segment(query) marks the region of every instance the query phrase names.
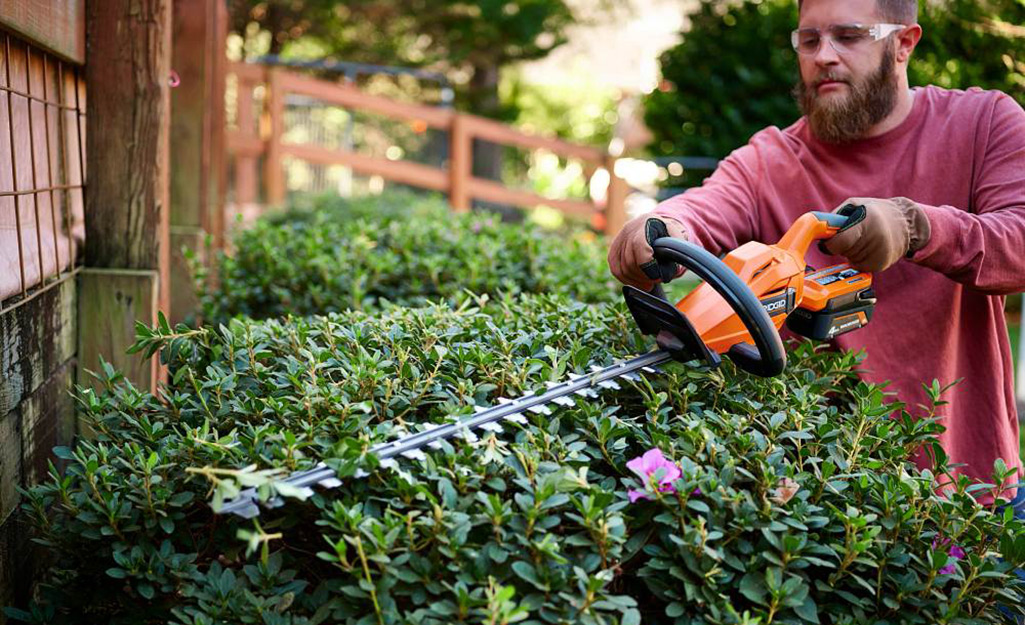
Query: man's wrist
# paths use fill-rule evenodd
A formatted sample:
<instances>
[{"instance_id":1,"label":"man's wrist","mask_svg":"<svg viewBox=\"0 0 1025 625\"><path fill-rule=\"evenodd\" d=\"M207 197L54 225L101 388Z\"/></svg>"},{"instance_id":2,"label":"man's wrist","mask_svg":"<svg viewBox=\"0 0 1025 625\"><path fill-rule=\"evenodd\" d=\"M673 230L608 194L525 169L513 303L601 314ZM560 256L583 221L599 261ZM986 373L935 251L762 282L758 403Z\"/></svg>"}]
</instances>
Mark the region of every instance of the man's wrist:
<instances>
[{"instance_id":1,"label":"man's wrist","mask_svg":"<svg viewBox=\"0 0 1025 625\"><path fill-rule=\"evenodd\" d=\"M927 245L931 237L931 225L925 210L919 205L910 199L902 197L898 197L891 200L901 211L908 229L908 249L904 258L912 258L916 253Z\"/></svg>"}]
</instances>

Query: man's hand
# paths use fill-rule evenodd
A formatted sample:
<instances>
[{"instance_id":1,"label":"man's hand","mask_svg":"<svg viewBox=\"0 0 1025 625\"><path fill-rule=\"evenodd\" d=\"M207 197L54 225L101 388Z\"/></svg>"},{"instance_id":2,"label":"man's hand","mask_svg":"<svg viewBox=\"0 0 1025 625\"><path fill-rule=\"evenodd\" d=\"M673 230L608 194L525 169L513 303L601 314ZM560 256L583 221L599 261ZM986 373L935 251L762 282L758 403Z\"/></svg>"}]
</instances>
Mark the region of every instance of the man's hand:
<instances>
[{"instance_id":1,"label":"man's hand","mask_svg":"<svg viewBox=\"0 0 1025 625\"><path fill-rule=\"evenodd\" d=\"M645 274L641 266L654 260L654 253L646 238L646 224L648 219L657 218L666 224L669 236L686 240L686 232L683 224L673 219L662 216L655 217L648 215L643 215L628 222L612 242L608 255L608 260L611 273L623 283L647 291L651 290L655 282Z\"/></svg>"},{"instance_id":2,"label":"man's hand","mask_svg":"<svg viewBox=\"0 0 1025 625\"><path fill-rule=\"evenodd\" d=\"M888 268L902 258L909 257L927 244L931 233L928 217L920 206L906 198L899 197L890 199L852 198L845 201L840 207L850 204L865 206L866 214L863 220L822 243L829 253L847 258L856 270L870 272L880 272Z\"/></svg>"}]
</instances>

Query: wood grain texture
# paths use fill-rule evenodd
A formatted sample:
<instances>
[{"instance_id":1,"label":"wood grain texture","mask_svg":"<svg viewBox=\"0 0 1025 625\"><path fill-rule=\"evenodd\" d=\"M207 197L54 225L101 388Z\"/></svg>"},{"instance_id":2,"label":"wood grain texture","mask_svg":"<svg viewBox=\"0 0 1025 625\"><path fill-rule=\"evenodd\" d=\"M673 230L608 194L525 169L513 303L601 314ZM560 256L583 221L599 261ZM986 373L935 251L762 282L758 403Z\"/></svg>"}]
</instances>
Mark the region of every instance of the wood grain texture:
<instances>
[{"instance_id":1,"label":"wood grain texture","mask_svg":"<svg viewBox=\"0 0 1025 625\"><path fill-rule=\"evenodd\" d=\"M173 37L172 66L180 79L180 84L171 90L170 189L171 297L169 318L173 324L182 321L194 311L196 304L190 275L182 253L182 245L201 254L206 233L217 239L223 231L223 211L219 209L220 187L223 183L224 130L223 104L223 61L227 22L218 14L218 0L175 0L173 11Z\"/></svg>"},{"instance_id":2,"label":"wood grain texture","mask_svg":"<svg viewBox=\"0 0 1025 625\"><path fill-rule=\"evenodd\" d=\"M99 370L101 356L109 362L137 387L147 390L155 390L158 370L156 358L144 360L138 355L126 355L126 350L135 340L135 321L139 320L151 326L156 324L160 277L157 271L84 268L79 277L79 313L78 354L80 366L79 384L98 388L84 370Z\"/></svg>"},{"instance_id":3,"label":"wood grain texture","mask_svg":"<svg viewBox=\"0 0 1025 625\"><path fill-rule=\"evenodd\" d=\"M33 580L45 564L38 549L30 540L32 535L24 513L18 506L20 502L15 486L27 487L45 478L53 447L70 445L75 433L75 415L73 401L69 393L75 378L76 361L72 359L65 363L49 377L47 381L14 410L0 417L0 496L0 605L25 606L30 598Z\"/></svg>"},{"instance_id":4,"label":"wood grain texture","mask_svg":"<svg viewBox=\"0 0 1025 625\"><path fill-rule=\"evenodd\" d=\"M169 85L171 50L171 0L105 0L87 3L86 25L89 48L85 74L89 92L86 108L86 144L87 168L86 205L90 207L87 222L86 266L100 268L146 269L159 271L163 278L159 304L166 311L170 302L167 275L170 262L168 192L170 96Z\"/></svg>"},{"instance_id":5,"label":"wood grain texture","mask_svg":"<svg viewBox=\"0 0 1025 625\"><path fill-rule=\"evenodd\" d=\"M70 61L80 64L84 63L86 54L85 35L85 0L4 0L0 12L0 24L41 46Z\"/></svg>"},{"instance_id":6,"label":"wood grain texture","mask_svg":"<svg viewBox=\"0 0 1025 625\"><path fill-rule=\"evenodd\" d=\"M74 278L69 278L59 285L48 290L32 300L0 316L0 414L8 413L46 382L54 372L75 355L77 328L77 294Z\"/></svg>"}]
</instances>

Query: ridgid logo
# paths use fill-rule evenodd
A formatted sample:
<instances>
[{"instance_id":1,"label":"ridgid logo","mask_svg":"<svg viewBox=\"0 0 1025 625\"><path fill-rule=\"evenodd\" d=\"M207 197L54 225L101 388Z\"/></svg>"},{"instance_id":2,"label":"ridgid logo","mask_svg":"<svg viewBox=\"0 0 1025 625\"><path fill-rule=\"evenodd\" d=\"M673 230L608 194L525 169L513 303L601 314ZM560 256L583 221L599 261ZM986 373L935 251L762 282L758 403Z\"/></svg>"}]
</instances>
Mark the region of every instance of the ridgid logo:
<instances>
[{"instance_id":1,"label":"ridgid logo","mask_svg":"<svg viewBox=\"0 0 1025 625\"><path fill-rule=\"evenodd\" d=\"M762 300L761 303L769 315L773 316L787 312L793 308L794 289L788 289L785 293Z\"/></svg>"}]
</instances>

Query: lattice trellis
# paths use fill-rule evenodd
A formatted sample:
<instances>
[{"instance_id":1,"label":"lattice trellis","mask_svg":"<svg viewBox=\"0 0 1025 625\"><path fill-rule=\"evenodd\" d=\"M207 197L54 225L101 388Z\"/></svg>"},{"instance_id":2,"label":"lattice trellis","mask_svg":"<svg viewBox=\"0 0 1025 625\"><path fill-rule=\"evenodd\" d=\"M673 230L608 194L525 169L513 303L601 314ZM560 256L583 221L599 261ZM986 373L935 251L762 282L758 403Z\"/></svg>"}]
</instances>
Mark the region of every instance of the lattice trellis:
<instances>
[{"instance_id":1,"label":"lattice trellis","mask_svg":"<svg viewBox=\"0 0 1025 625\"><path fill-rule=\"evenodd\" d=\"M84 172L85 91L81 68L4 32L0 32L0 199L0 314L18 306L72 275L78 268L84 234Z\"/></svg>"}]
</instances>

